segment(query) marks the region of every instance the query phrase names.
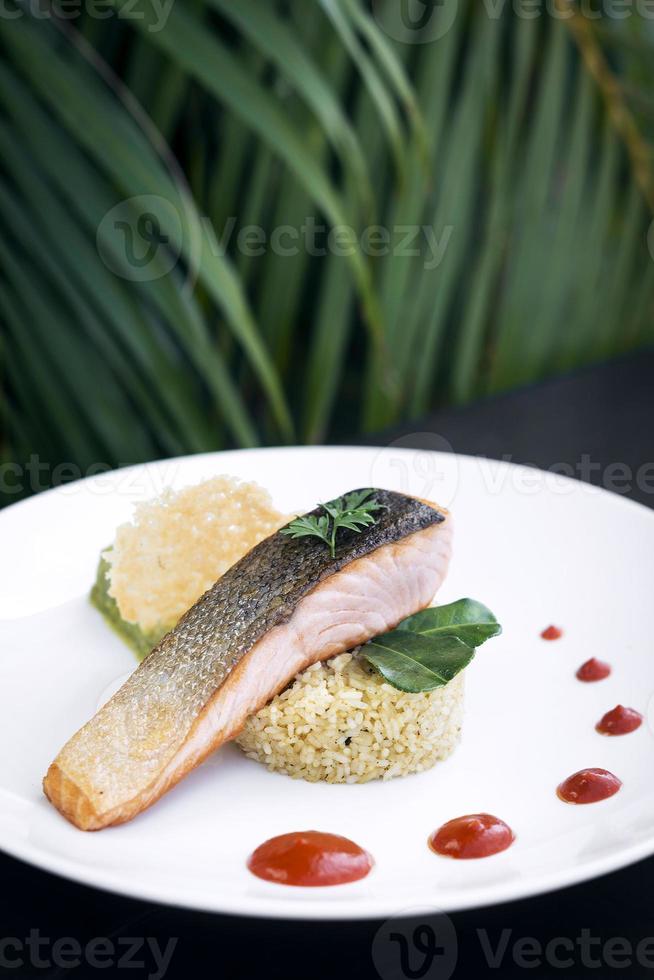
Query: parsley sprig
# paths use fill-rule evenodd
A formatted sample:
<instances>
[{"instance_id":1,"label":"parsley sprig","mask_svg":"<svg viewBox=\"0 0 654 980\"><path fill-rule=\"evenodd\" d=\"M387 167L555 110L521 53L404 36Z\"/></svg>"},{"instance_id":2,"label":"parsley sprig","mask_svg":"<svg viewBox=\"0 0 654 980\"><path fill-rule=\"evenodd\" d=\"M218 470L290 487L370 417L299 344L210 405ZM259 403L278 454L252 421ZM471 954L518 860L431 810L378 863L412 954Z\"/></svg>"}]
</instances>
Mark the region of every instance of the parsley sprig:
<instances>
[{"instance_id":1,"label":"parsley sprig","mask_svg":"<svg viewBox=\"0 0 654 980\"><path fill-rule=\"evenodd\" d=\"M376 518L372 515L385 506L372 499L373 490L368 489L351 492L333 501L319 505L326 513L319 515L311 515L300 517L293 521L280 532L293 538L312 536L318 537L328 545L332 558L335 557L336 536L339 529L344 528L360 533L364 527L376 524Z\"/></svg>"}]
</instances>

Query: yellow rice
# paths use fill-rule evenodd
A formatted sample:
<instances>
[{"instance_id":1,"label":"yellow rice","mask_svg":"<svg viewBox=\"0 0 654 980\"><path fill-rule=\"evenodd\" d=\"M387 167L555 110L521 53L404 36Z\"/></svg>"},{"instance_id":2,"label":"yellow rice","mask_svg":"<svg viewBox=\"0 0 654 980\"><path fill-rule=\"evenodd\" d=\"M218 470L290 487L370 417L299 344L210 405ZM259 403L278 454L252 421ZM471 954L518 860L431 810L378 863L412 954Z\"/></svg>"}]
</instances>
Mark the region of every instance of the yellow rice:
<instances>
[{"instance_id":1,"label":"yellow rice","mask_svg":"<svg viewBox=\"0 0 654 980\"><path fill-rule=\"evenodd\" d=\"M426 770L450 755L458 743L462 726L464 682L463 672L445 686L429 693L409 694L396 690L359 657L350 653L340 655L325 663L315 664L296 677L293 683L256 715L248 720L237 742L249 757L265 764L269 769L312 782L359 783L378 778L388 779Z\"/></svg>"}]
</instances>

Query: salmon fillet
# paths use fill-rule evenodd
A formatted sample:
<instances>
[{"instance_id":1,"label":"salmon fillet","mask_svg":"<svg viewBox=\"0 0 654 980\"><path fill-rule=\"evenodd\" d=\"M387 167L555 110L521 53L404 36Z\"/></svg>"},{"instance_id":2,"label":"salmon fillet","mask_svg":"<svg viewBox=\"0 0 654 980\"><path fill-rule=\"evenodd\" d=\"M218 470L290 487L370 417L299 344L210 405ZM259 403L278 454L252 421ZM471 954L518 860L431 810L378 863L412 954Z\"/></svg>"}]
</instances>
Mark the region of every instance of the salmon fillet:
<instances>
[{"instance_id":1,"label":"salmon fillet","mask_svg":"<svg viewBox=\"0 0 654 980\"><path fill-rule=\"evenodd\" d=\"M373 490L375 500L381 505L374 524L360 531L340 530L335 555L315 536L295 539L278 532L261 542L222 576L136 669L120 690L68 741L50 767L43 783L46 796L69 821L82 830L96 830L128 821L155 802L218 747L238 735L248 716L258 711L304 669L368 641L429 604L446 575L451 551L451 516L436 505L390 491Z\"/></svg>"}]
</instances>

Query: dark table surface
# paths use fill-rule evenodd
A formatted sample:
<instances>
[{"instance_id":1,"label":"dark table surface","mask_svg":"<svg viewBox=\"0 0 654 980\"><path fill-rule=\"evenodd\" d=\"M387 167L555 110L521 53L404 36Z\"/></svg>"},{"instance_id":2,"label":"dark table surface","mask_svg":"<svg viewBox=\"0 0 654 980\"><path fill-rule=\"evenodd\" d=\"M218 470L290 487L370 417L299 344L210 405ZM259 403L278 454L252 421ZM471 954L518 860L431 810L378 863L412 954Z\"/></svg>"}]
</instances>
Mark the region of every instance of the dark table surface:
<instances>
[{"instance_id":1,"label":"dark table surface","mask_svg":"<svg viewBox=\"0 0 654 980\"><path fill-rule=\"evenodd\" d=\"M437 980L485 976L654 977L654 858L585 884L519 902L432 919L330 924L273 922L196 913L130 900L71 883L0 855L0 975L45 978L73 975L82 978L121 976L240 980L315 980L344 977L390 980ZM448 410L374 441L424 445L425 432L434 435L457 451L570 471L653 507L654 503L654 354L645 354L458 410Z\"/></svg>"}]
</instances>

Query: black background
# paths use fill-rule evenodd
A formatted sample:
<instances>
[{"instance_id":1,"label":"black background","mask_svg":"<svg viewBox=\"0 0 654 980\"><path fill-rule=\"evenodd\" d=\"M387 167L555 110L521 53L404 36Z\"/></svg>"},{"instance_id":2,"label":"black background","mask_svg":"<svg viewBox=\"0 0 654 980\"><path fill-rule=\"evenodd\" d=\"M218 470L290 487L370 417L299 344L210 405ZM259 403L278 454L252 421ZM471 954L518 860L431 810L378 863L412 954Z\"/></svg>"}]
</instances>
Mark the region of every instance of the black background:
<instances>
[{"instance_id":1,"label":"black background","mask_svg":"<svg viewBox=\"0 0 654 980\"><path fill-rule=\"evenodd\" d=\"M622 871L582 885L524 901L451 915L448 921L336 923L287 923L200 914L126 899L83 887L44 873L0 855L0 937L14 937L23 943L33 930L51 942L70 936L83 945L95 937L108 937L116 949L115 958L127 954L126 937L154 937L162 948L174 937L177 941L166 978L224 978L228 980L315 980L344 977L396 980L496 977L654 977L654 939L639 963L635 948L654 935L654 857ZM421 433L437 433L457 452L503 458L547 468L563 463L582 467L584 454L593 462L592 482L602 485L609 474L615 486L615 463L627 464L633 474L654 460L654 354L646 354L458 410L450 410L371 442L383 443ZM23 950L23 966L0 968L5 975L20 977L146 977L156 972L153 957L142 949L133 954L131 966L91 967L87 962L74 969L31 964L29 950ZM650 481L619 480L620 491L652 507L654 487ZM497 969L488 966L480 929L493 949L505 938L506 953ZM433 957L419 951L430 946L431 925L438 953ZM403 941L405 936L410 956L403 966L399 954ZM556 945L545 948L562 937L569 949ZM522 963L513 956L522 949L527 955ZM41 957L49 957L48 944L41 947Z\"/></svg>"}]
</instances>

